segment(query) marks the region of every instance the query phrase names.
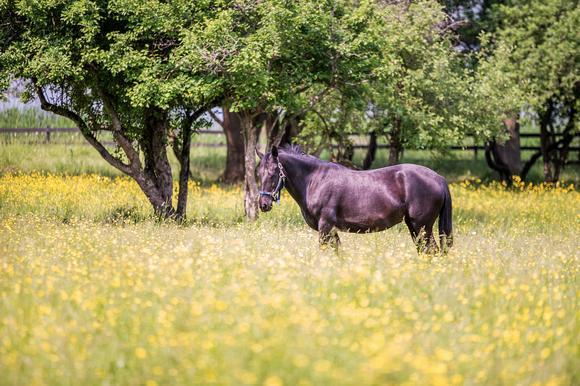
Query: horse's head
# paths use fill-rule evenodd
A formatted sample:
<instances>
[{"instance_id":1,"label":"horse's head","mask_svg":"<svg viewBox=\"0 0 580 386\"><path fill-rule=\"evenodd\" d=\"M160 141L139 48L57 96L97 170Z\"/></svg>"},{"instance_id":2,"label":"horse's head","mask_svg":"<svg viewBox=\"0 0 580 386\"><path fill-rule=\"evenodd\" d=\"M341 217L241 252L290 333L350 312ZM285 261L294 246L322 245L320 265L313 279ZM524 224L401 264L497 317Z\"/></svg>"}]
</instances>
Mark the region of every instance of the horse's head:
<instances>
[{"instance_id":1,"label":"horse's head","mask_svg":"<svg viewBox=\"0 0 580 386\"><path fill-rule=\"evenodd\" d=\"M259 202L260 209L264 212L271 210L274 201L279 201L281 191L284 186L285 176L281 169L281 165L278 158L278 150L276 146L273 146L272 151L265 154L256 151L260 160L258 168L258 174L261 184Z\"/></svg>"}]
</instances>

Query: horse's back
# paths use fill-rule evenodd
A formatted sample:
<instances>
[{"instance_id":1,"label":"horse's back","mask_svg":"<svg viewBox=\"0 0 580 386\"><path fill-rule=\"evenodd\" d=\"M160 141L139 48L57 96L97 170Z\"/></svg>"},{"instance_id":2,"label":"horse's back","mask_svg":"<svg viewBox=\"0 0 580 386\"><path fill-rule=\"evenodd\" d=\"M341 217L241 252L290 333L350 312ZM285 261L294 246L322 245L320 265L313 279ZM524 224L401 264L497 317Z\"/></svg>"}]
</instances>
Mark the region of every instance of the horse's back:
<instances>
[{"instance_id":1,"label":"horse's back","mask_svg":"<svg viewBox=\"0 0 580 386\"><path fill-rule=\"evenodd\" d=\"M372 170L370 171L379 171L386 174L403 173L410 176L414 175L416 176L420 176L424 178L430 178L440 180L445 180L445 178L433 170L427 167L421 165L408 163L394 165Z\"/></svg>"}]
</instances>

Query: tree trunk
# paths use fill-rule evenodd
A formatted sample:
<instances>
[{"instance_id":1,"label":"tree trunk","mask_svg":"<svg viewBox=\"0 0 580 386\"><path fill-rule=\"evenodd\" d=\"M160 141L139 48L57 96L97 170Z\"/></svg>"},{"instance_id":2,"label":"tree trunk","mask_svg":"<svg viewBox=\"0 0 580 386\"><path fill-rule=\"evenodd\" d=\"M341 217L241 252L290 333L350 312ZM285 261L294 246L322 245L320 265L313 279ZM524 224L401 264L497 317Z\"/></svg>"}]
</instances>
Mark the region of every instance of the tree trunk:
<instances>
[{"instance_id":1,"label":"tree trunk","mask_svg":"<svg viewBox=\"0 0 580 386\"><path fill-rule=\"evenodd\" d=\"M389 135L389 154L388 165L394 165L399 163L399 157L401 153L402 149L401 138L400 139L401 131L401 120L397 116L393 123L393 127Z\"/></svg>"},{"instance_id":2,"label":"tree trunk","mask_svg":"<svg viewBox=\"0 0 580 386\"><path fill-rule=\"evenodd\" d=\"M164 218L168 218L173 216L174 212L173 208L167 204L167 201L159 189L157 185L150 176L145 173L141 172L131 177L134 178L146 196L153 208L155 214L160 217Z\"/></svg>"},{"instance_id":3,"label":"tree trunk","mask_svg":"<svg viewBox=\"0 0 580 386\"><path fill-rule=\"evenodd\" d=\"M365 158L363 162L363 170L367 170L371 168L375 158L377 149L377 136L375 131L370 132L370 139L367 151Z\"/></svg>"},{"instance_id":4,"label":"tree trunk","mask_svg":"<svg viewBox=\"0 0 580 386\"><path fill-rule=\"evenodd\" d=\"M221 178L223 182L230 184L238 183L244 180L245 152L241 129L241 122L238 113L230 112L227 107L223 107L223 120L221 124L223 128L226 138L227 149L226 164L225 169Z\"/></svg>"},{"instance_id":5,"label":"tree trunk","mask_svg":"<svg viewBox=\"0 0 580 386\"><path fill-rule=\"evenodd\" d=\"M175 213L172 203L173 185L173 180L171 168L168 159L166 150L167 142L168 118L167 113L159 110L151 110L147 112L145 119L145 131L140 144L144 154L144 169L143 176L139 176L140 185L153 206L155 213L162 217L172 217Z\"/></svg>"},{"instance_id":6,"label":"tree trunk","mask_svg":"<svg viewBox=\"0 0 580 386\"><path fill-rule=\"evenodd\" d=\"M555 142L555 150L554 159L555 163L554 180L558 182L561 172L565 166L568 158L569 150L570 145L574 138L572 133L576 123L575 118L576 115L575 100L570 103L567 109L568 109L567 117L568 121L562 133L562 138Z\"/></svg>"},{"instance_id":7,"label":"tree trunk","mask_svg":"<svg viewBox=\"0 0 580 386\"><path fill-rule=\"evenodd\" d=\"M256 161L256 145L258 137L258 129L255 123L253 114L246 112L240 114L241 122L242 134L245 150L244 164L245 168L244 179L244 205L246 218L254 222L258 217L258 188L255 175Z\"/></svg>"},{"instance_id":8,"label":"tree trunk","mask_svg":"<svg viewBox=\"0 0 580 386\"><path fill-rule=\"evenodd\" d=\"M485 158L488 166L492 169L498 172L501 180L511 184L511 175L507 166L503 161L498 155L497 150L498 145L495 140L491 140L485 144Z\"/></svg>"},{"instance_id":9,"label":"tree trunk","mask_svg":"<svg viewBox=\"0 0 580 386\"><path fill-rule=\"evenodd\" d=\"M191 129L193 122L193 117L189 115L186 119L182 127L181 133L182 137L179 161L180 163L179 186L178 198L176 216L179 221L183 221L186 217L186 213L188 189L188 185L190 170L190 158L191 136Z\"/></svg>"},{"instance_id":10,"label":"tree trunk","mask_svg":"<svg viewBox=\"0 0 580 386\"><path fill-rule=\"evenodd\" d=\"M504 120L504 124L506 129L509 134L509 138L504 144L497 144L496 153L506 166L510 175L510 177L514 175L519 175L522 169L522 165L520 145L520 126L516 116L514 116Z\"/></svg>"},{"instance_id":11,"label":"tree trunk","mask_svg":"<svg viewBox=\"0 0 580 386\"><path fill-rule=\"evenodd\" d=\"M519 123L516 117L511 117L504 120L505 127L510 137L506 142L502 144L498 143L494 140L490 141L486 146L485 154L487 163L489 167L497 171L500 175L500 179L511 185L513 175L519 175L523 172L520 147Z\"/></svg>"},{"instance_id":12,"label":"tree trunk","mask_svg":"<svg viewBox=\"0 0 580 386\"><path fill-rule=\"evenodd\" d=\"M544 180L547 182L554 182L554 177L552 167L552 153L550 149L553 139L549 129L551 122L553 110L553 105L552 101L548 101L548 104L545 112L540 115L540 146L543 162Z\"/></svg>"},{"instance_id":13,"label":"tree trunk","mask_svg":"<svg viewBox=\"0 0 580 386\"><path fill-rule=\"evenodd\" d=\"M551 99L547 103L546 112L539 114L540 122L540 150L543 160L544 181L549 182L557 182L560 177L560 173L565 166L568 156L570 144L574 138L573 133L576 124L575 119L576 111L575 107L576 99L574 99L557 104ZM564 117L561 115L564 111L568 122L560 133L560 139L556 138L557 127L561 125Z\"/></svg>"}]
</instances>

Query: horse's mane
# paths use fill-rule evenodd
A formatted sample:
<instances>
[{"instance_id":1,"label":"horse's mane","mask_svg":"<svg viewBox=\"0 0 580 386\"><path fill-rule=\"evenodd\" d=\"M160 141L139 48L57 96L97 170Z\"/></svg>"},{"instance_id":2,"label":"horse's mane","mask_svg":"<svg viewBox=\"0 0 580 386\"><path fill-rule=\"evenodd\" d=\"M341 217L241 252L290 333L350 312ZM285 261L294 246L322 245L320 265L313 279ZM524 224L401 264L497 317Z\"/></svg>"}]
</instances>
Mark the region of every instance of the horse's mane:
<instances>
[{"instance_id":1,"label":"horse's mane","mask_svg":"<svg viewBox=\"0 0 580 386\"><path fill-rule=\"evenodd\" d=\"M347 167L341 164L336 163L323 160L312 155L305 153L301 146L297 144L284 144L279 147L280 151L281 150L285 152L285 153L289 153L293 155L296 155L300 157L316 163L330 165L341 168L349 169Z\"/></svg>"},{"instance_id":2,"label":"horse's mane","mask_svg":"<svg viewBox=\"0 0 580 386\"><path fill-rule=\"evenodd\" d=\"M300 145L296 144L283 144L278 148L286 152L295 154L297 155L305 156L309 155L305 153Z\"/></svg>"}]
</instances>

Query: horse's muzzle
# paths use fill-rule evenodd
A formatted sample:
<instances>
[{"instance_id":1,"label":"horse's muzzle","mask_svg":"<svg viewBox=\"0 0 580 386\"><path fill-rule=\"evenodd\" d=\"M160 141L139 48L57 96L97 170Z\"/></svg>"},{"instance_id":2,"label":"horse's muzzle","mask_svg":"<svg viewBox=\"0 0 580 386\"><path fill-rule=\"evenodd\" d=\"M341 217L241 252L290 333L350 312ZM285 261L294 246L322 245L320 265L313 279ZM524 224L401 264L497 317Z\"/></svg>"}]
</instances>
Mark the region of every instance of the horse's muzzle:
<instances>
[{"instance_id":1,"label":"horse's muzzle","mask_svg":"<svg viewBox=\"0 0 580 386\"><path fill-rule=\"evenodd\" d=\"M260 210L263 212L267 212L271 210L272 208L272 203L260 203Z\"/></svg>"}]
</instances>

